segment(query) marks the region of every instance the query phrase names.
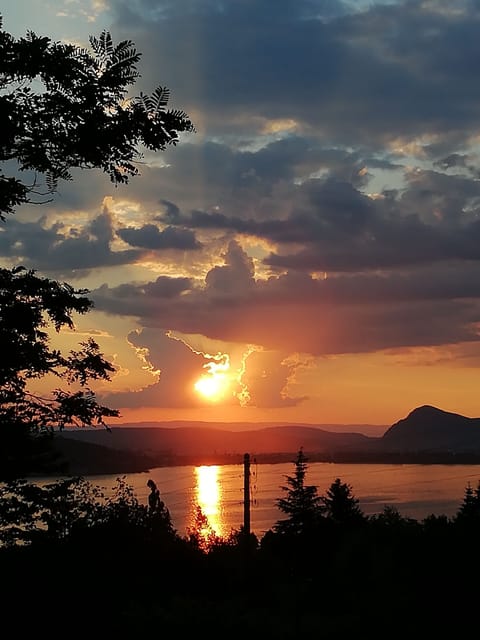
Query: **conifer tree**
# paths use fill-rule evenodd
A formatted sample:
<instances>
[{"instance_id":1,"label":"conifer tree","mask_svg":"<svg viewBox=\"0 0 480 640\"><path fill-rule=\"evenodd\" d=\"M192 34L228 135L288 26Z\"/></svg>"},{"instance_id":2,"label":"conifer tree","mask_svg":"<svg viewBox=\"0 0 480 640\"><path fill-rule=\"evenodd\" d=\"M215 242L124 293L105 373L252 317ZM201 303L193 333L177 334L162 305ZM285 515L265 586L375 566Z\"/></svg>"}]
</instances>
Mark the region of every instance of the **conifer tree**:
<instances>
[{"instance_id":1,"label":"conifer tree","mask_svg":"<svg viewBox=\"0 0 480 640\"><path fill-rule=\"evenodd\" d=\"M342 482L340 478L336 478L327 491L325 496L320 497L324 506L326 517L339 524L345 525L358 524L364 521L365 517L359 506L359 500L354 496L351 485Z\"/></svg>"},{"instance_id":2,"label":"conifer tree","mask_svg":"<svg viewBox=\"0 0 480 640\"><path fill-rule=\"evenodd\" d=\"M280 488L286 493L285 497L277 500L276 504L280 511L287 515L286 519L277 521L273 528L276 533L302 534L316 526L322 517L322 502L315 485L305 485L305 478L308 466L307 465L308 460L301 447L294 462L295 468L294 474L286 476L286 484Z\"/></svg>"},{"instance_id":3,"label":"conifer tree","mask_svg":"<svg viewBox=\"0 0 480 640\"><path fill-rule=\"evenodd\" d=\"M456 515L456 521L465 522L480 522L480 480L475 491L469 481L464 492L463 500Z\"/></svg>"}]
</instances>

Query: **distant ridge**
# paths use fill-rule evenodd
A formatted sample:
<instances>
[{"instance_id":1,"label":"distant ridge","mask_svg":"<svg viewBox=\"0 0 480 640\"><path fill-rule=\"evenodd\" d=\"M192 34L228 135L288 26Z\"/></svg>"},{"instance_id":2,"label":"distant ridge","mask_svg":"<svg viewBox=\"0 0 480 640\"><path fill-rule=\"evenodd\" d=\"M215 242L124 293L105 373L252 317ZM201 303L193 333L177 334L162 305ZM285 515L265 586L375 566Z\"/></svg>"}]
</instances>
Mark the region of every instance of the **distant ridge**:
<instances>
[{"instance_id":1,"label":"distant ridge","mask_svg":"<svg viewBox=\"0 0 480 640\"><path fill-rule=\"evenodd\" d=\"M346 448L363 448L371 438L363 434L350 432L332 432L309 426L275 426L245 431L231 431L218 428L195 425L175 428L153 427L131 427L113 428L111 432L101 429L66 431L62 432L62 436L119 450L126 450L138 452L148 455L190 456L199 455L203 456L218 455L243 455L246 451L255 454L286 453L295 454L301 446L311 452L324 452Z\"/></svg>"},{"instance_id":2,"label":"distant ridge","mask_svg":"<svg viewBox=\"0 0 480 640\"><path fill-rule=\"evenodd\" d=\"M112 425L112 429L123 428L171 428L204 427L211 429L216 429L230 431L250 431L258 429L273 427L301 427L312 428L341 433L360 433L375 437L380 437L385 431L389 425L361 423L308 423L287 421L283 422L275 421L263 422L249 422L237 421L233 422L215 421L201 421L173 420L171 421L151 421L123 422Z\"/></svg>"},{"instance_id":3,"label":"distant ridge","mask_svg":"<svg viewBox=\"0 0 480 640\"><path fill-rule=\"evenodd\" d=\"M76 469L84 469L83 474L106 472L113 467L120 473L122 465L140 471L158 466L191 464L236 464L242 462L243 455L248 452L260 462L268 463L293 461L298 450L302 447L311 462L438 464L480 464L480 418L470 418L427 405L416 408L405 417L392 425L383 433L379 426L375 437L359 433L352 425L352 431L347 431L347 425L336 425L336 431L309 424L237 423L230 429L231 423L216 423L177 421L162 423L151 422L117 425L109 431L100 428L68 430L62 432L61 437L66 440L62 447L65 458L71 458ZM118 454L122 452L126 454L123 460Z\"/></svg>"}]
</instances>

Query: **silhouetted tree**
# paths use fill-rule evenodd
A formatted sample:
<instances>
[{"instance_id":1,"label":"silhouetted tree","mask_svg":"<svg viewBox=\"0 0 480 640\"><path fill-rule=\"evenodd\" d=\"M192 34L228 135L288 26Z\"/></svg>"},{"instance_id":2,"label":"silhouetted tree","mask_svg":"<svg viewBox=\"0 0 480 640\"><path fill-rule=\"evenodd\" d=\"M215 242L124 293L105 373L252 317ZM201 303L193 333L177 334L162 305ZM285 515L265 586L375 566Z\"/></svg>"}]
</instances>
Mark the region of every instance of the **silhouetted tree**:
<instances>
[{"instance_id":1,"label":"silhouetted tree","mask_svg":"<svg viewBox=\"0 0 480 640\"><path fill-rule=\"evenodd\" d=\"M43 484L28 482L24 479L8 481L0 485L0 546L9 546L31 544L46 540L58 541L76 539L83 540L87 532L102 533L97 539L110 539L109 545L120 542L125 535L134 536L145 543L157 543L161 540L177 538L177 533L173 526L169 511L165 505L152 513L147 506L140 503L133 490L124 477L118 477L110 496L106 497L101 488L80 477L76 477Z\"/></svg>"},{"instance_id":2,"label":"silhouetted tree","mask_svg":"<svg viewBox=\"0 0 480 640\"><path fill-rule=\"evenodd\" d=\"M369 520L372 524L379 525L383 528L397 530L412 526L413 527L418 526L417 520L406 517L401 514L396 506L392 505L385 505L383 509L380 513L372 515Z\"/></svg>"},{"instance_id":3,"label":"silhouetted tree","mask_svg":"<svg viewBox=\"0 0 480 640\"><path fill-rule=\"evenodd\" d=\"M469 482L465 488L463 500L456 515L455 522L476 523L480 524L480 480L475 490Z\"/></svg>"},{"instance_id":4,"label":"silhouetted tree","mask_svg":"<svg viewBox=\"0 0 480 640\"><path fill-rule=\"evenodd\" d=\"M75 530L93 527L106 518L102 515L103 491L82 478L68 478L53 483L41 484L29 483L23 479L3 483L0 487L0 546L28 545L47 540L64 540L69 538Z\"/></svg>"},{"instance_id":5,"label":"silhouetted tree","mask_svg":"<svg viewBox=\"0 0 480 640\"><path fill-rule=\"evenodd\" d=\"M25 37L17 39L3 29L0 17L0 164L9 161L10 176L0 169L0 219L33 196L38 199L53 193L59 180L69 180L71 168L101 168L115 184L125 183L139 171L134 162L141 157L140 147L157 152L177 143L180 133L194 130L193 124L183 111L167 109L169 90L160 86L151 94L129 100L126 87L135 83L139 75L136 65L141 57L130 40L125 40L114 46L110 33L103 31L99 37L90 37L90 51L72 44L60 43L28 31ZM33 173L29 184L14 168Z\"/></svg>"},{"instance_id":6,"label":"silhouetted tree","mask_svg":"<svg viewBox=\"0 0 480 640\"><path fill-rule=\"evenodd\" d=\"M50 345L49 325L58 331L63 327L74 328L73 313L85 314L93 304L84 294L85 290L75 290L70 285L39 277L32 271L16 268L9 270L0 268L0 341L2 352L0 360L0 432L2 439L0 450L0 479L19 477L33 471L46 471L54 460L50 454L51 433L54 428L62 429L68 426L105 425L104 418L118 415L118 411L99 405L88 385L91 380L108 379L114 367L103 358L93 338L79 344L81 349L65 354ZM60 381L68 388L37 391L33 390L32 383L49 376Z\"/></svg>"},{"instance_id":7,"label":"silhouetted tree","mask_svg":"<svg viewBox=\"0 0 480 640\"><path fill-rule=\"evenodd\" d=\"M194 547L203 551L207 551L212 547L220 543L222 539L216 532L209 521L207 516L204 513L200 505L196 505L195 510L195 514L192 526L188 527L187 532L187 538Z\"/></svg>"},{"instance_id":8,"label":"silhouetted tree","mask_svg":"<svg viewBox=\"0 0 480 640\"><path fill-rule=\"evenodd\" d=\"M351 486L347 483L343 483L338 477L330 486L325 495L320 498L324 506L326 517L341 525L348 525L359 524L365 521L365 517L359 506L359 501L354 495Z\"/></svg>"},{"instance_id":9,"label":"silhouetted tree","mask_svg":"<svg viewBox=\"0 0 480 640\"><path fill-rule=\"evenodd\" d=\"M301 534L316 526L322 516L322 500L318 493L317 487L313 485L305 485L305 479L308 459L301 448L294 463L295 467L294 475L286 475L287 484L281 487L286 496L277 500L276 504L280 511L287 515L286 519L277 521L273 528L276 533Z\"/></svg>"},{"instance_id":10,"label":"silhouetted tree","mask_svg":"<svg viewBox=\"0 0 480 640\"><path fill-rule=\"evenodd\" d=\"M90 39L90 50L38 36L31 31L18 40L4 30L0 17L0 220L4 220L18 205L32 201L43 202L55 192L59 180L71 180L71 168L101 168L115 184L125 183L138 172L135 161L141 157L140 148L156 152L178 142L180 132L195 131L192 123L183 111L167 109L169 90L160 86L151 94L129 99L126 90L139 76L136 66L141 57L130 40L125 40L115 46L108 31ZM35 272L18 267L13 269L0 269L0 435L0 479L24 476L31 472L50 471L57 464L51 448L53 429L76 425L105 424L104 419L118 415L117 411L99 405L88 383L90 379L108 379L114 368L103 357L93 339L80 343L80 349L65 355L50 346L48 329L74 328L73 313L85 314L92 306L86 289L76 290L69 285L37 276ZM45 377L56 377L71 386L70 390L56 389L34 393L31 383Z\"/></svg>"}]
</instances>

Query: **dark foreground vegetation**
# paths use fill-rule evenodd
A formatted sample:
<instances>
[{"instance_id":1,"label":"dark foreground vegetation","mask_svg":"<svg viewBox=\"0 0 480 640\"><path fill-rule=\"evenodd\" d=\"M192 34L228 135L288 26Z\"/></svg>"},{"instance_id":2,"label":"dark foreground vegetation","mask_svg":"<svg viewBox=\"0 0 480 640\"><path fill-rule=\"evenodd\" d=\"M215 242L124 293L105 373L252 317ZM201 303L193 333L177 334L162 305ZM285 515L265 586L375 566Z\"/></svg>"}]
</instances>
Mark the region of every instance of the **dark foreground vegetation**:
<instances>
[{"instance_id":1,"label":"dark foreground vegetation","mask_svg":"<svg viewBox=\"0 0 480 640\"><path fill-rule=\"evenodd\" d=\"M1 590L0 599L2 633L11 628L19 638L30 632L43 637L84 634L142 638L154 634L161 637L238 638L244 636L259 638L343 638L355 634L361 638L392 637L424 638L443 633L462 638L476 621L476 582L480 566L477 546L480 533L480 491L468 485L455 517L430 516L421 522L404 517L390 506L379 515L364 516L350 486L337 479L322 496L305 482L308 461L300 450L277 503L282 518L260 540L240 529L224 540L215 535L199 508L195 526L183 537L173 528L167 505L152 507L139 503L130 487L120 477L114 495L105 499L98 488L81 478L72 478L40 487L23 480L3 484L0 491L1 546L0 551Z\"/></svg>"}]
</instances>

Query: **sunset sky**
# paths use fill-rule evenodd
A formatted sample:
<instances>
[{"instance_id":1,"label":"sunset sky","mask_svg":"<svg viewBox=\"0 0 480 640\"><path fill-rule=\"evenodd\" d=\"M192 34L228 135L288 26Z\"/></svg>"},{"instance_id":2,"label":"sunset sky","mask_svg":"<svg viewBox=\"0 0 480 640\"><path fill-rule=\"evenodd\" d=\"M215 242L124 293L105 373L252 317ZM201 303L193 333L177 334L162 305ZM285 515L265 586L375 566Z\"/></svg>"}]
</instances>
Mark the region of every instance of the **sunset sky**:
<instances>
[{"instance_id":1,"label":"sunset sky","mask_svg":"<svg viewBox=\"0 0 480 640\"><path fill-rule=\"evenodd\" d=\"M319 0L6 0L2 5L4 28L18 37L28 31L86 45L90 36L109 30L115 42L130 38L142 54L134 95L164 85L171 90L170 107L185 110L197 128L166 152L143 157L139 176L116 189L100 171L74 171L74 181L60 184L54 203L23 206L0 227L0 257L3 266L23 265L90 291L96 310L77 321L77 332L61 338L71 346L91 334L117 369L110 384L99 387L102 402L121 410L120 422L157 420L258 421L392 424L423 403L473 417L480 416L479 385L480 339L480 5L473 0L342 1Z\"/></svg>"}]
</instances>

